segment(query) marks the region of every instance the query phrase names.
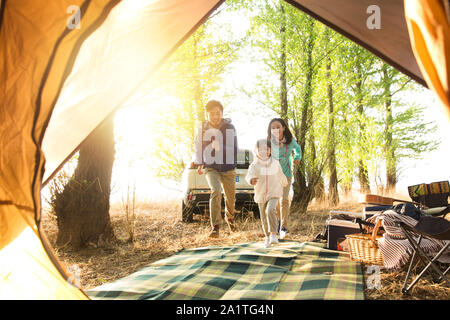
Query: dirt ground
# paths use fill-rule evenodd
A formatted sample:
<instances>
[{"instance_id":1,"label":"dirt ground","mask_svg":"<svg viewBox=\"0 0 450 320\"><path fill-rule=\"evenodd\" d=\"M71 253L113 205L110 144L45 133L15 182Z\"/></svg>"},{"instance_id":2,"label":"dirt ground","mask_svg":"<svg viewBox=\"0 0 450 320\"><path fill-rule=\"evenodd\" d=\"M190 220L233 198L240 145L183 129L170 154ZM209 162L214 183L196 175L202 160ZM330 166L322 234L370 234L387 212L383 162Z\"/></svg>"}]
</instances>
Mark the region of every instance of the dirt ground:
<instances>
[{"instance_id":1,"label":"dirt ground","mask_svg":"<svg viewBox=\"0 0 450 320\"><path fill-rule=\"evenodd\" d=\"M217 239L210 239L208 235L210 231L209 220L207 216L195 216L193 223L183 223L180 219L181 201L164 201L138 204L135 209L135 217L128 217L120 205L112 205L110 214L113 226L118 242L101 248L87 248L75 252L67 248L54 248L56 254L70 272L79 275L79 284L82 289L89 289L119 279L137 271L150 263L172 255L184 248L193 248L214 245L223 245L264 240L259 219L255 219L251 214L242 215L237 221L237 231L231 232L226 228L221 229L221 236ZM374 289L365 288L366 299L373 300L404 300L415 299L450 300L450 288L436 284L427 279L419 281L408 296L402 295L401 290L406 274L405 270L394 272L380 271L381 285ZM322 205L312 204L304 215L297 216L291 213L289 225L289 235L287 239L299 241L311 241L316 234L322 232L330 210L361 212L362 206L353 202L345 202L331 209ZM48 210L44 210L41 227L46 233L50 242L54 247L57 233L56 218ZM371 275L364 265L365 278ZM130 234L134 234L134 241L125 241L130 238Z\"/></svg>"}]
</instances>

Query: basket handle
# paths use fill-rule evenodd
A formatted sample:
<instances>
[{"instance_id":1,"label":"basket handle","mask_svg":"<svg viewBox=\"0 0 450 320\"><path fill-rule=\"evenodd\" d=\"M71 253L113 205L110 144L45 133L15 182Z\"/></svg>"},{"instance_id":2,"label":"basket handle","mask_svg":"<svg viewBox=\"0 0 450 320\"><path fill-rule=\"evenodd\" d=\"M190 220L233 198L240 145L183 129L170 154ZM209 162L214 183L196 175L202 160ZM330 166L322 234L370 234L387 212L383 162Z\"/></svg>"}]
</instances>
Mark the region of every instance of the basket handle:
<instances>
[{"instance_id":1,"label":"basket handle","mask_svg":"<svg viewBox=\"0 0 450 320\"><path fill-rule=\"evenodd\" d=\"M361 233L365 234L367 230L363 229L362 225L370 226L372 227L376 226L374 224L361 219L362 218L357 218L353 219L353 222L358 224L360 228Z\"/></svg>"},{"instance_id":2,"label":"basket handle","mask_svg":"<svg viewBox=\"0 0 450 320\"><path fill-rule=\"evenodd\" d=\"M382 219L380 218L378 218L378 219L373 230L372 234L371 239L373 243L376 243L377 240L376 239L378 232L379 229L382 223Z\"/></svg>"}]
</instances>

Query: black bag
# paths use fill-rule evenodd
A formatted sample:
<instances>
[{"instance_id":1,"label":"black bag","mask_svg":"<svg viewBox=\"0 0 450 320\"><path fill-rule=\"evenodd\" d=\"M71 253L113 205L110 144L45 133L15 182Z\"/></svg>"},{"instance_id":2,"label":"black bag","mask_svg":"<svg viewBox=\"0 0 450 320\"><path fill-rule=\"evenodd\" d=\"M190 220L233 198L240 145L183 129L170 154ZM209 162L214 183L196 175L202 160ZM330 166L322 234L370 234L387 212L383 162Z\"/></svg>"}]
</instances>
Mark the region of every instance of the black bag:
<instances>
[{"instance_id":1,"label":"black bag","mask_svg":"<svg viewBox=\"0 0 450 320\"><path fill-rule=\"evenodd\" d=\"M346 214L336 214L338 215L334 215L328 218L326 223L322 232L314 236L312 242L319 242L322 240L327 240L328 238L328 224L327 222L332 219L337 219L341 220L354 221L354 217L351 216Z\"/></svg>"},{"instance_id":2,"label":"black bag","mask_svg":"<svg viewBox=\"0 0 450 320\"><path fill-rule=\"evenodd\" d=\"M393 210L399 214L405 215L414 218L415 220L419 220L422 215L422 211L413 204L411 203L401 203L399 204L394 206L392 210Z\"/></svg>"}]
</instances>

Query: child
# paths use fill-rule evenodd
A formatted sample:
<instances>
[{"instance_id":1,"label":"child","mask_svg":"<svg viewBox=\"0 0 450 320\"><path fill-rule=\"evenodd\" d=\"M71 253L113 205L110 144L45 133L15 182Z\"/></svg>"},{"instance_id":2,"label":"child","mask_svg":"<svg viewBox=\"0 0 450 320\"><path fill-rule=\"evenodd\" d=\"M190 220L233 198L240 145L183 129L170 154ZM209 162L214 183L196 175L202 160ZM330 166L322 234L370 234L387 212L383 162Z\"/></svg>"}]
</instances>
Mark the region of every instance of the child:
<instances>
[{"instance_id":1,"label":"child","mask_svg":"<svg viewBox=\"0 0 450 320\"><path fill-rule=\"evenodd\" d=\"M287 184L287 180L282 171L279 161L271 157L271 141L266 139L257 140L255 151L255 157L249 168L246 178L247 182L254 186L255 191L254 200L258 204L262 226L265 237L265 248L270 247L271 244L278 242L276 226L277 222L276 211L276 206L282 195L283 189Z\"/></svg>"},{"instance_id":2,"label":"child","mask_svg":"<svg viewBox=\"0 0 450 320\"><path fill-rule=\"evenodd\" d=\"M275 118L270 121L268 128L268 138L272 143L272 157L279 160L282 170L288 181L288 184L283 189L281 200L281 210L279 226L280 239L284 239L288 231L287 230L286 225L289 212L289 194L293 175L291 157L293 151L294 153L294 165L297 166L300 162L302 154L301 148L297 143L284 120L280 118Z\"/></svg>"}]
</instances>

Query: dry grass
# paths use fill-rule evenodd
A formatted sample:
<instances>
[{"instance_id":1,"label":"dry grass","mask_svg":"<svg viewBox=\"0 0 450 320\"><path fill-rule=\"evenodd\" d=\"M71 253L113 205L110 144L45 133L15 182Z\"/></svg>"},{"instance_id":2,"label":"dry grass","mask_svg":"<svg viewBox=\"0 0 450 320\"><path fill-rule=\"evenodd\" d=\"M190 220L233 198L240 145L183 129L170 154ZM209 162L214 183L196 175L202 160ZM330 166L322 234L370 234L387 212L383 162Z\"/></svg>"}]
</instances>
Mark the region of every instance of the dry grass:
<instances>
[{"instance_id":1,"label":"dry grass","mask_svg":"<svg viewBox=\"0 0 450 320\"><path fill-rule=\"evenodd\" d=\"M83 289L90 289L106 282L110 282L128 275L155 261L172 255L183 248L193 248L212 245L223 245L255 241L262 241L263 236L260 225L260 221L253 218L250 214L240 217L237 222L237 230L231 233L226 226L221 229L221 235L219 239L209 239L210 226L208 216L196 216L193 223L182 223L180 219L181 201L170 200L166 201L136 204L134 221L130 221L120 204L111 207L111 220L119 243L103 248L91 248L74 252L66 248L55 249L56 253L64 265L70 268L76 266L80 273L80 284ZM379 300L416 299L450 299L450 288L434 284L429 280L421 280L412 291L411 296L403 296L400 292L406 272L391 272L381 271L381 288L370 290L365 288L366 298ZM330 208L317 204L311 204L307 212L299 216L291 213L289 225L290 229L289 239L300 241L311 241L314 235L323 231L324 223L328 216ZM56 219L47 211L43 216L42 226L52 245L56 243ZM354 202L345 202L331 209L344 211L361 212L362 206ZM134 241L130 242L125 241L130 237L130 223L133 223Z\"/></svg>"}]
</instances>

